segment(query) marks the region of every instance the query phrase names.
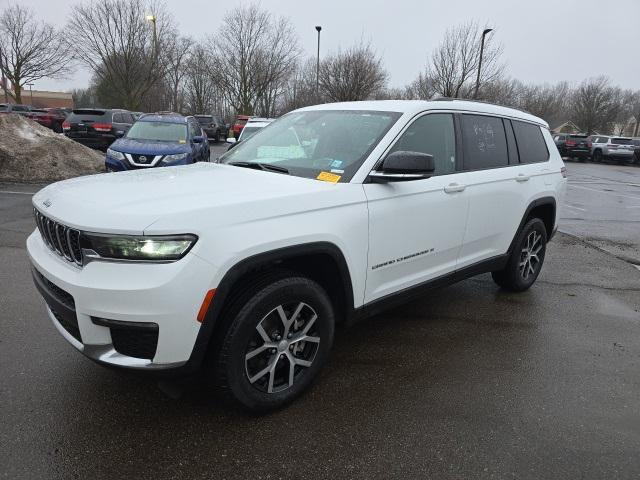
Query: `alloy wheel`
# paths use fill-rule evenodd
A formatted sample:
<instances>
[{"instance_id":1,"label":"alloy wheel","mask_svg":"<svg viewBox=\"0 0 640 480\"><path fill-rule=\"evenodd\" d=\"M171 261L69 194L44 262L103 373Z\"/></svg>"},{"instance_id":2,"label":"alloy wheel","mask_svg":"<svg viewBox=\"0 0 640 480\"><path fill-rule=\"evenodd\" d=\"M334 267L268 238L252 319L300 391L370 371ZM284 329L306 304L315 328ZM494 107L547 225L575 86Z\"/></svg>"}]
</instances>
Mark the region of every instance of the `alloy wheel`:
<instances>
[{"instance_id":1,"label":"alloy wheel","mask_svg":"<svg viewBox=\"0 0 640 480\"><path fill-rule=\"evenodd\" d=\"M317 313L312 307L302 301L278 306L265 315L255 327L255 331L247 346L245 353L245 371L249 383L259 390L270 394L283 391L293 386L296 382L313 363L321 340L317 333L316 327Z\"/></svg>"},{"instance_id":2,"label":"alloy wheel","mask_svg":"<svg viewBox=\"0 0 640 480\"><path fill-rule=\"evenodd\" d=\"M540 253L543 248L542 236L538 231L534 230L527 236L526 245L522 248L520 262L518 266L521 275L524 280L528 280L531 275L534 275L541 264Z\"/></svg>"}]
</instances>

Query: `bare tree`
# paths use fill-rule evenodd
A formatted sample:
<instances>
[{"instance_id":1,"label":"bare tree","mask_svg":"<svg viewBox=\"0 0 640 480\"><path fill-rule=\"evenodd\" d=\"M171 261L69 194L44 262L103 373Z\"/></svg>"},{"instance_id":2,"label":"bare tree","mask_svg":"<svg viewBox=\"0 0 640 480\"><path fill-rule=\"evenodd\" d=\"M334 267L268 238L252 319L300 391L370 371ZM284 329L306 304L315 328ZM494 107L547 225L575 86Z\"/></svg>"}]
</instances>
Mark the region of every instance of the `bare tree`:
<instances>
[{"instance_id":1,"label":"bare tree","mask_svg":"<svg viewBox=\"0 0 640 480\"><path fill-rule=\"evenodd\" d=\"M268 12L261 9L256 5L251 5L234 9L224 17L223 23L218 33L209 40L217 59L216 74L221 86L234 109L239 113L252 114L259 110L264 114L270 114L288 79L294 72L300 53L297 34L287 18L275 18Z\"/></svg>"},{"instance_id":2,"label":"bare tree","mask_svg":"<svg viewBox=\"0 0 640 480\"><path fill-rule=\"evenodd\" d=\"M482 28L474 21L448 30L442 42L433 52L427 70L427 75L432 79L435 91L439 95L455 98L471 98L475 83L480 56ZM485 41L480 79L480 87L484 83L491 81L501 74L503 67L500 63L502 48L493 41L493 36L488 36Z\"/></svg>"},{"instance_id":3,"label":"bare tree","mask_svg":"<svg viewBox=\"0 0 640 480\"><path fill-rule=\"evenodd\" d=\"M608 132L612 130L616 122L619 118L619 114L621 106L620 95L620 91L617 87L613 87L607 77L601 76L588 79L582 82L574 92L572 98L572 116L573 120L585 133L590 134L597 132Z\"/></svg>"},{"instance_id":4,"label":"bare tree","mask_svg":"<svg viewBox=\"0 0 640 480\"><path fill-rule=\"evenodd\" d=\"M630 113L634 120L634 125L632 135L635 137L637 137L640 131L640 90L631 92L628 98L629 106Z\"/></svg>"},{"instance_id":5,"label":"bare tree","mask_svg":"<svg viewBox=\"0 0 640 480\"><path fill-rule=\"evenodd\" d=\"M213 56L204 45L199 44L192 48L190 56L186 64L185 81L185 98L187 110L192 114L203 113L207 114L212 112L216 87L213 74L217 63Z\"/></svg>"},{"instance_id":6,"label":"bare tree","mask_svg":"<svg viewBox=\"0 0 640 480\"><path fill-rule=\"evenodd\" d=\"M167 46L166 55L167 62L166 77L166 82L170 90L169 107L170 110L178 112L182 110L181 94L183 87L183 81L187 71L186 65L189 60L193 42L190 38L182 37L178 37L170 42Z\"/></svg>"},{"instance_id":7,"label":"bare tree","mask_svg":"<svg viewBox=\"0 0 640 480\"><path fill-rule=\"evenodd\" d=\"M434 80L425 73L421 72L415 80L405 87L404 97L408 99L419 99L424 100L431 99L435 93Z\"/></svg>"},{"instance_id":8,"label":"bare tree","mask_svg":"<svg viewBox=\"0 0 640 480\"><path fill-rule=\"evenodd\" d=\"M22 92L24 85L44 78L59 78L69 73L71 60L70 47L65 41L61 33L49 24L35 20L33 11L18 4L7 6L0 14L0 71L13 85L14 90L13 97L17 103L22 103Z\"/></svg>"},{"instance_id":9,"label":"bare tree","mask_svg":"<svg viewBox=\"0 0 640 480\"><path fill-rule=\"evenodd\" d=\"M383 67L382 62L370 45L362 44L350 48L345 51L331 54L321 61L319 72L319 87L322 94L330 101L350 101L365 100L372 97L386 86L388 75Z\"/></svg>"},{"instance_id":10,"label":"bare tree","mask_svg":"<svg viewBox=\"0 0 640 480\"><path fill-rule=\"evenodd\" d=\"M145 95L159 82L165 78L167 64L166 51L175 35L175 26L162 1L146 0L101 0L103 1L76 5L73 10L66 30L67 36L74 46L78 60L84 63L102 80L106 82L122 95L122 106L134 110L139 108ZM154 17L153 24L145 18L150 12Z\"/></svg>"}]
</instances>

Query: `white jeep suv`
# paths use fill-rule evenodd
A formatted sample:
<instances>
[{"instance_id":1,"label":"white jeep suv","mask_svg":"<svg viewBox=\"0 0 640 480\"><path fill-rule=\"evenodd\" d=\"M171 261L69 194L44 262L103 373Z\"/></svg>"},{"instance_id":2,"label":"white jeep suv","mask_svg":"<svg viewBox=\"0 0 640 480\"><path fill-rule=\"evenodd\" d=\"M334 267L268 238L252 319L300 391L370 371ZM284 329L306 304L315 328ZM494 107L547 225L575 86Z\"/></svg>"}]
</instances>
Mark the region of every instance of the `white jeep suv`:
<instances>
[{"instance_id":1,"label":"white jeep suv","mask_svg":"<svg viewBox=\"0 0 640 480\"><path fill-rule=\"evenodd\" d=\"M32 198L37 229L26 240L36 286L46 301L48 315L60 334L80 352L102 364L138 370L186 372L202 366L220 391L251 410L268 410L292 400L310 384L328 358L336 323L369 314L442 285L489 271L504 290L524 291L533 284L542 268L547 242L556 230L559 204L566 188L565 169L545 122L522 111L475 102L450 100L442 101L385 101L330 104L299 109L282 117L212 163L89 176L51 184Z\"/></svg>"}]
</instances>

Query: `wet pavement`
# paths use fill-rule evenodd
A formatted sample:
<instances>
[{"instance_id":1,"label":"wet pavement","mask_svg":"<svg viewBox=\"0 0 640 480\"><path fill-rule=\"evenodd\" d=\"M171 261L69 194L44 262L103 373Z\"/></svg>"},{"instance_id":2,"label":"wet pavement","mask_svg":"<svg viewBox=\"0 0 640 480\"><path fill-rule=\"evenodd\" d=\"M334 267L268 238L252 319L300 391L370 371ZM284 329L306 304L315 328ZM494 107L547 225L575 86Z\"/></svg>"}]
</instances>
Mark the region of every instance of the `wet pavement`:
<instances>
[{"instance_id":1,"label":"wet pavement","mask_svg":"<svg viewBox=\"0 0 640 480\"><path fill-rule=\"evenodd\" d=\"M66 479L71 478L288 478L637 478L640 470L640 271L621 258L638 254L637 245L624 254L588 244L594 237L633 242L633 226L624 234L629 219L614 208L619 198L594 191L583 197L580 188L570 188L568 203L586 211L566 209L561 228L578 238L559 233L549 247L543 272L533 289L519 295L498 290L487 274L432 293L420 300L338 331L331 361L311 390L290 407L266 416L250 416L217 404L200 380L191 380L178 400L163 395L152 380L105 369L82 357L60 337L45 315L43 303L32 284L23 241L33 227L30 211L29 187L0 185L0 203L0 478ZM572 184L634 197L634 190L610 172L620 167L568 164ZM599 177L608 186L582 183L587 175ZM614 225L608 230L596 230L604 217Z\"/></svg>"}]
</instances>

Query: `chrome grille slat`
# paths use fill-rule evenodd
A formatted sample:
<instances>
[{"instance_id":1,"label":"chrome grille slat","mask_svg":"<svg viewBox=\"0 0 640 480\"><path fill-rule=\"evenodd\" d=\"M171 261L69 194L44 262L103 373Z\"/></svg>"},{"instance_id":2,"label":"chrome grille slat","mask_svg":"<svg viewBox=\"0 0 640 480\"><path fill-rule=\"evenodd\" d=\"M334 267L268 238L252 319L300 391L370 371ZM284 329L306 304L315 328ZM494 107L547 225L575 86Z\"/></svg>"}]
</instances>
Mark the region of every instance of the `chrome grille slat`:
<instances>
[{"instance_id":1,"label":"chrome grille slat","mask_svg":"<svg viewBox=\"0 0 640 480\"><path fill-rule=\"evenodd\" d=\"M82 251L80 245L81 232L48 218L34 207L34 215L37 227L47 247L66 260L79 266L83 265Z\"/></svg>"}]
</instances>

